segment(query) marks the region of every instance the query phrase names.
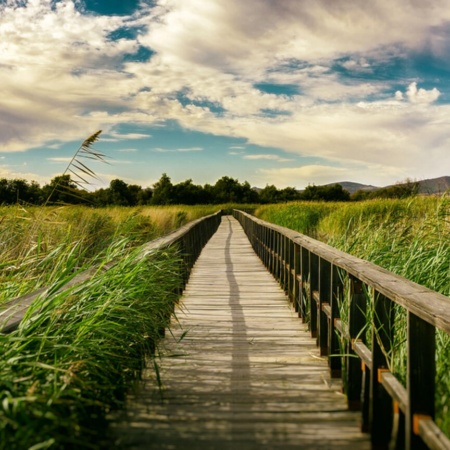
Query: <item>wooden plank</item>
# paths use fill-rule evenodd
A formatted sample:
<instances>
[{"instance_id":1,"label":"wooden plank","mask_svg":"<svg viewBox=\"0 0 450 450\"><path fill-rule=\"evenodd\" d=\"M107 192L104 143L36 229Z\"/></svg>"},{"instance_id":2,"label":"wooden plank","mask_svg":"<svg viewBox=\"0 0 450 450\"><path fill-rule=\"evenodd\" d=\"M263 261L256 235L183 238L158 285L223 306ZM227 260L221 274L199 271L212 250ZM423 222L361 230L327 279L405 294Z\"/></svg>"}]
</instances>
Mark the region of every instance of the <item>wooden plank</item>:
<instances>
[{"instance_id":1,"label":"wooden plank","mask_svg":"<svg viewBox=\"0 0 450 450\"><path fill-rule=\"evenodd\" d=\"M111 428L116 438L116 445L129 449L237 449L341 449L370 449L369 437L359 431L359 414L348 411L340 382L330 379L326 359L321 357L305 326L290 307L288 299L253 251L243 231L234 219L226 216L217 232L203 250L192 271L190 280L159 350L158 366L162 385L158 390L154 368L148 367L143 384L128 400L128 407L124 414L111 416Z\"/></svg>"}]
</instances>

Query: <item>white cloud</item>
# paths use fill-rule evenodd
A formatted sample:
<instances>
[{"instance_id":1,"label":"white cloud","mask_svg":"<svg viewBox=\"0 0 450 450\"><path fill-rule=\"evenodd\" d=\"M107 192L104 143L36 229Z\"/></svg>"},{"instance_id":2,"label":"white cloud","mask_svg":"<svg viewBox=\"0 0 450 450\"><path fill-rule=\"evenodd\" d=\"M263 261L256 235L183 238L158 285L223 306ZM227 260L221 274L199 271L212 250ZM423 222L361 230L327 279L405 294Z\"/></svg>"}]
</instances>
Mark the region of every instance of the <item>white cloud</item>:
<instances>
[{"instance_id":1,"label":"white cloud","mask_svg":"<svg viewBox=\"0 0 450 450\"><path fill-rule=\"evenodd\" d=\"M236 0L215 0L207 4L202 0L172 0L163 2L159 16L142 40L157 51L165 63L172 65L187 61L191 64L219 68L220 70L259 73L277 61L285 61L293 58L306 61L316 61L348 52L365 52L382 46L402 44L412 48L420 46L424 36L431 27L438 27L450 19L448 0L433 0L424 4L418 2L381 0L369 3L356 0L336 0L331 3L327 0L320 0L310 3L288 0L277 2L269 0L251 0L244 2Z\"/></svg>"},{"instance_id":2,"label":"white cloud","mask_svg":"<svg viewBox=\"0 0 450 450\"><path fill-rule=\"evenodd\" d=\"M251 154L249 155L245 155L244 154L243 159L250 160L269 160L273 161L286 162L291 161L291 159L283 158L278 155L272 154Z\"/></svg>"},{"instance_id":3,"label":"white cloud","mask_svg":"<svg viewBox=\"0 0 450 450\"><path fill-rule=\"evenodd\" d=\"M439 89L434 88L430 90L426 90L422 88L417 89L417 83L413 81L408 87L406 94L409 100L413 103L422 103L426 104L431 103L438 99L440 95Z\"/></svg>"},{"instance_id":4,"label":"white cloud","mask_svg":"<svg viewBox=\"0 0 450 450\"><path fill-rule=\"evenodd\" d=\"M83 16L75 10L73 2L67 0L56 3L54 10L50 6L50 0L28 2L25 7L14 7L15 2L0 6L0 41L2 92L0 99L0 126L1 130L0 151L20 151L31 147L40 146L48 140L79 140L88 134L86 130L99 129L102 122L87 116L86 112L98 107L108 110L125 106L122 91L130 81L117 68L118 58L135 48L136 42L122 40L112 41L107 39L108 33L120 26L122 19L117 17Z\"/></svg>"},{"instance_id":5,"label":"white cloud","mask_svg":"<svg viewBox=\"0 0 450 450\"><path fill-rule=\"evenodd\" d=\"M150 134L138 133L121 133L111 132L107 135L112 137L110 138L103 139L103 141L107 139L111 141L129 140L133 140L146 139L151 137L151 135Z\"/></svg>"},{"instance_id":6,"label":"white cloud","mask_svg":"<svg viewBox=\"0 0 450 450\"><path fill-rule=\"evenodd\" d=\"M45 159L47 159L47 161L59 163L70 163L72 159L71 157L50 157Z\"/></svg>"},{"instance_id":7,"label":"white cloud","mask_svg":"<svg viewBox=\"0 0 450 450\"><path fill-rule=\"evenodd\" d=\"M0 165L0 178L13 179L23 179L31 181L35 181L42 185L49 182L49 178L40 175L32 172L24 172L18 171L10 166L6 165Z\"/></svg>"},{"instance_id":8,"label":"white cloud","mask_svg":"<svg viewBox=\"0 0 450 450\"><path fill-rule=\"evenodd\" d=\"M183 153L188 152L199 152L205 150L201 147L179 148L175 149L174 149L169 149L156 147L151 150L160 153L170 153L179 152Z\"/></svg>"}]
</instances>

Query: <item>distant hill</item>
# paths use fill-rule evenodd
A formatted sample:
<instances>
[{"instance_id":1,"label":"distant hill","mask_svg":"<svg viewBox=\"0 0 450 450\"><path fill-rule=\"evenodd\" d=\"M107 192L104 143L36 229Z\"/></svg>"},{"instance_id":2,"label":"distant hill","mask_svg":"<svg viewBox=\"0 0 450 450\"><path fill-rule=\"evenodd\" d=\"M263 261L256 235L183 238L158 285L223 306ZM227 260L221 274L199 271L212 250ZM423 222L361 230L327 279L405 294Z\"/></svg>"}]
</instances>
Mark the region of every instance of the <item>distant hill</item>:
<instances>
[{"instance_id":1,"label":"distant hill","mask_svg":"<svg viewBox=\"0 0 450 450\"><path fill-rule=\"evenodd\" d=\"M441 194L450 189L450 176L445 176L433 179L429 179L418 181L419 185L419 193L425 195ZM331 186L337 184L341 185L343 189L348 191L351 195L360 190L365 191L374 191L392 186L392 185L380 187L353 182L347 181L339 182L326 184L323 186ZM263 189L258 187L251 188L259 193ZM298 190L298 192L303 192L303 190ZM397 183L400 185L403 183Z\"/></svg>"},{"instance_id":2,"label":"distant hill","mask_svg":"<svg viewBox=\"0 0 450 450\"><path fill-rule=\"evenodd\" d=\"M424 194L439 194L443 193L450 188L450 176L445 176L437 178L433 179L430 179L419 181L419 193Z\"/></svg>"},{"instance_id":3,"label":"distant hill","mask_svg":"<svg viewBox=\"0 0 450 450\"><path fill-rule=\"evenodd\" d=\"M429 179L418 181L420 194L429 195L444 193L446 190L450 189L450 176L445 176L433 179ZM343 182L332 183L325 185L327 186L335 184L339 184L346 190L351 194L355 193L359 190L368 191L372 191L382 189L382 187L379 187L357 183L345 181ZM400 185L403 183L397 183ZM391 185L384 187L390 187Z\"/></svg>"},{"instance_id":4,"label":"distant hill","mask_svg":"<svg viewBox=\"0 0 450 450\"><path fill-rule=\"evenodd\" d=\"M348 191L351 195L352 194L360 190L367 191L371 191L379 189L379 187L352 182L346 181L342 182L332 183L326 185L326 186L330 186L336 184L337 184L341 185L343 189Z\"/></svg>"}]
</instances>

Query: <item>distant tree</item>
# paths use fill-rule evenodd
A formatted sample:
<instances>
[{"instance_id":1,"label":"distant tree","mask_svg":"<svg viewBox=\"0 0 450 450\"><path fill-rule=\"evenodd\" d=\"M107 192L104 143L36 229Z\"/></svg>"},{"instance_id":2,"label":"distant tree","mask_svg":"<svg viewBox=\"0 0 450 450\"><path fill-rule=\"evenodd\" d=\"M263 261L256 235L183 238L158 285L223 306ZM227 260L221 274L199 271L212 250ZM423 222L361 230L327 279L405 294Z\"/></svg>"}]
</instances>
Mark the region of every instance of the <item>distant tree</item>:
<instances>
[{"instance_id":1,"label":"distant tree","mask_svg":"<svg viewBox=\"0 0 450 450\"><path fill-rule=\"evenodd\" d=\"M194 185L191 178L187 180L173 186L173 202L177 204L193 205L198 204L202 204L204 199L203 190L202 186Z\"/></svg>"},{"instance_id":2,"label":"distant tree","mask_svg":"<svg viewBox=\"0 0 450 450\"><path fill-rule=\"evenodd\" d=\"M45 200L42 189L41 188L39 184L35 181L31 181L27 190L27 197L23 199L28 203L33 204L42 204Z\"/></svg>"},{"instance_id":3,"label":"distant tree","mask_svg":"<svg viewBox=\"0 0 450 450\"><path fill-rule=\"evenodd\" d=\"M153 194L152 198L151 203L155 205L165 205L174 203L173 193L173 185L171 181L170 177L168 177L166 173L163 173L160 179L153 186Z\"/></svg>"},{"instance_id":4,"label":"distant tree","mask_svg":"<svg viewBox=\"0 0 450 450\"><path fill-rule=\"evenodd\" d=\"M371 198L371 191L361 189L351 194L351 197L350 197L352 201L362 201Z\"/></svg>"},{"instance_id":5,"label":"distant tree","mask_svg":"<svg viewBox=\"0 0 450 450\"><path fill-rule=\"evenodd\" d=\"M106 206L111 204L110 201L111 197L110 193L110 189L109 187L107 188L100 188L89 194L89 198L92 203L93 204L97 206Z\"/></svg>"},{"instance_id":6,"label":"distant tree","mask_svg":"<svg viewBox=\"0 0 450 450\"><path fill-rule=\"evenodd\" d=\"M85 202L89 196L86 191L79 189L76 183L71 178L70 174L64 174L53 178L48 185L43 186L42 190L45 200L51 203L62 203L77 204Z\"/></svg>"},{"instance_id":7,"label":"distant tree","mask_svg":"<svg viewBox=\"0 0 450 450\"><path fill-rule=\"evenodd\" d=\"M308 185L302 193L301 197L303 200L320 201L350 201L350 195L348 191L344 190L340 184L333 184L335 185L323 186Z\"/></svg>"},{"instance_id":8,"label":"distant tree","mask_svg":"<svg viewBox=\"0 0 450 450\"><path fill-rule=\"evenodd\" d=\"M273 185L266 185L259 193L259 201L264 204L278 203L279 199L279 192L277 188Z\"/></svg>"},{"instance_id":9,"label":"distant tree","mask_svg":"<svg viewBox=\"0 0 450 450\"><path fill-rule=\"evenodd\" d=\"M240 195L240 186L238 181L228 176L224 176L217 181L213 187L214 203L219 203L238 202Z\"/></svg>"},{"instance_id":10,"label":"distant tree","mask_svg":"<svg viewBox=\"0 0 450 450\"><path fill-rule=\"evenodd\" d=\"M243 203L258 203L259 201L259 196L258 194L251 186L246 180L241 186L240 198L240 202Z\"/></svg>"},{"instance_id":11,"label":"distant tree","mask_svg":"<svg viewBox=\"0 0 450 450\"><path fill-rule=\"evenodd\" d=\"M240 184L237 180L227 176L224 176L217 181L212 190L214 203L218 204L223 203L251 203L258 202L259 198L257 192L251 188L250 184L247 182Z\"/></svg>"},{"instance_id":12,"label":"distant tree","mask_svg":"<svg viewBox=\"0 0 450 450\"><path fill-rule=\"evenodd\" d=\"M109 191L110 200L110 204L114 205L123 206L132 206L133 202L132 195L127 184L123 180L115 179L110 182Z\"/></svg>"},{"instance_id":13,"label":"distant tree","mask_svg":"<svg viewBox=\"0 0 450 450\"><path fill-rule=\"evenodd\" d=\"M39 184L34 181L29 182L23 179L10 179L2 178L0 181L0 204L14 204L18 203L37 204L42 203L43 194Z\"/></svg>"},{"instance_id":14,"label":"distant tree","mask_svg":"<svg viewBox=\"0 0 450 450\"><path fill-rule=\"evenodd\" d=\"M214 200L214 188L213 186L209 184L205 184L203 187L202 194L202 204L211 204L216 203Z\"/></svg>"},{"instance_id":15,"label":"distant tree","mask_svg":"<svg viewBox=\"0 0 450 450\"><path fill-rule=\"evenodd\" d=\"M287 187L279 191L278 195L279 201L287 202L288 201L293 201L301 199L301 195L295 188L291 187Z\"/></svg>"},{"instance_id":16,"label":"distant tree","mask_svg":"<svg viewBox=\"0 0 450 450\"><path fill-rule=\"evenodd\" d=\"M150 188L141 188L137 194L136 196L137 200L137 205L147 205L151 204L153 194L153 190Z\"/></svg>"}]
</instances>

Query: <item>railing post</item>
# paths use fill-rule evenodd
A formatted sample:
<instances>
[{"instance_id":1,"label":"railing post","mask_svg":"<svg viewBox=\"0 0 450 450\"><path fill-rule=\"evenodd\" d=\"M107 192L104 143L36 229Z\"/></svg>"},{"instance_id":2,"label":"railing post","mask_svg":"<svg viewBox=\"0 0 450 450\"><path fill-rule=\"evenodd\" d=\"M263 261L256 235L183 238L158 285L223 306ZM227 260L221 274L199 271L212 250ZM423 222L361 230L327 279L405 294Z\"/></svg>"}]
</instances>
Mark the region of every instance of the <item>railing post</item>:
<instances>
[{"instance_id":1,"label":"railing post","mask_svg":"<svg viewBox=\"0 0 450 450\"><path fill-rule=\"evenodd\" d=\"M328 359L331 377L336 378L341 377L342 373L341 350L339 337L336 331L336 320L340 318L339 303L343 294L343 283L339 275L338 268L333 264L331 274L331 314L329 326L328 341L329 339L329 357Z\"/></svg>"},{"instance_id":2,"label":"railing post","mask_svg":"<svg viewBox=\"0 0 450 450\"><path fill-rule=\"evenodd\" d=\"M349 279L350 284L349 289L349 310L348 323L350 340L348 344L347 355L347 393L348 405L350 410L360 410L361 406L362 374L361 362L355 355L353 348L354 342L358 340L364 341L364 329L366 322L365 316L366 304L366 297L363 283L358 279L350 274Z\"/></svg>"},{"instance_id":3,"label":"railing post","mask_svg":"<svg viewBox=\"0 0 450 450\"><path fill-rule=\"evenodd\" d=\"M269 237L269 231L267 227L263 227L262 232L262 243L263 247L264 257L263 261L266 268L269 268L270 252L268 237Z\"/></svg>"},{"instance_id":4,"label":"railing post","mask_svg":"<svg viewBox=\"0 0 450 450\"><path fill-rule=\"evenodd\" d=\"M298 278L301 273L301 249L298 244L294 244L294 264L293 295L293 299L295 311L298 313L300 309L300 305L302 293L302 289L301 282Z\"/></svg>"},{"instance_id":5,"label":"railing post","mask_svg":"<svg viewBox=\"0 0 450 450\"><path fill-rule=\"evenodd\" d=\"M408 311L407 322L407 382L408 404L405 427L405 446L406 450L428 449L418 434L418 423L420 419L429 418L434 420L435 408L435 377L436 373L435 352L436 345L435 336L435 327Z\"/></svg>"},{"instance_id":6,"label":"railing post","mask_svg":"<svg viewBox=\"0 0 450 450\"><path fill-rule=\"evenodd\" d=\"M281 285L286 294L288 290L288 270L289 254L289 250L287 237L281 234L280 238L281 244Z\"/></svg>"},{"instance_id":7,"label":"railing post","mask_svg":"<svg viewBox=\"0 0 450 450\"><path fill-rule=\"evenodd\" d=\"M321 356L326 356L329 354L328 349L328 318L323 308L326 306L330 305L331 289L331 263L320 257L319 266L319 302L318 315L319 313L318 322L318 339Z\"/></svg>"},{"instance_id":8,"label":"railing post","mask_svg":"<svg viewBox=\"0 0 450 450\"><path fill-rule=\"evenodd\" d=\"M306 293L306 284L309 278L309 252L306 248L302 247L301 250L301 275L300 298L300 310L299 314L302 319L303 323L307 322L308 318L307 317L307 301L308 297Z\"/></svg>"},{"instance_id":9,"label":"railing post","mask_svg":"<svg viewBox=\"0 0 450 450\"><path fill-rule=\"evenodd\" d=\"M271 253L270 240L270 231L266 226L264 229L264 236L265 256L265 265L268 270L270 270Z\"/></svg>"},{"instance_id":10,"label":"railing post","mask_svg":"<svg viewBox=\"0 0 450 450\"><path fill-rule=\"evenodd\" d=\"M314 297L314 292L318 291L319 285L319 257L312 252L310 252L309 265L310 286L309 293L310 317L310 329L312 337L317 337L318 325L317 320L318 316L317 305L316 301Z\"/></svg>"},{"instance_id":11,"label":"railing post","mask_svg":"<svg viewBox=\"0 0 450 450\"><path fill-rule=\"evenodd\" d=\"M271 258L270 271L275 278L278 278L276 277L277 257L277 241L276 243L277 233L273 230L271 228L270 233L270 242Z\"/></svg>"},{"instance_id":12,"label":"railing post","mask_svg":"<svg viewBox=\"0 0 450 450\"><path fill-rule=\"evenodd\" d=\"M295 302L294 292L295 290L293 279L294 261L294 249L293 247L294 245L291 239L288 239L287 243L288 247L288 282L287 290L288 292L288 296L291 303L294 304Z\"/></svg>"},{"instance_id":13,"label":"railing post","mask_svg":"<svg viewBox=\"0 0 450 450\"><path fill-rule=\"evenodd\" d=\"M282 252L281 248L282 248L281 242L282 238L281 234L277 231L276 233L275 231L276 241L276 267L275 274L276 278L280 283L281 281L281 272L282 274L281 265L281 256Z\"/></svg>"},{"instance_id":14,"label":"railing post","mask_svg":"<svg viewBox=\"0 0 450 450\"><path fill-rule=\"evenodd\" d=\"M263 252L263 248L261 240L261 228L262 228L260 224L256 224L256 228L255 230L256 234L257 246L257 253L261 260L263 261L264 259Z\"/></svg>"},{"instance_id":15,"label":"railing post","mask_svg":"<svg viewBox=\"0 0 450 450\"><path fill-rule=\"evenodd\" d=\"M271 229L267 229L266 243L267 247L268 254L267 257L267 268L269 272L273 274L272 266L273 256L273 251L272 238L273 232Z\"/></svg>"},{"instance_id":16,"label":"railing post","mask_svg":"<svg viewBox=\"0 0 450 450\"><path fill-rule=\"evenodd\" d=\"M393 423L393 403L392 399L381 384L381 372L388 369L388 362L387 357L390 353L393 336L394 316L394 310L392 301L374 290L374 301L372 331L372 365L370 389L370 397L369 426L371 434L371 441L374 449L388 449L391 438Z\"/></svg>"}]
</instances>

